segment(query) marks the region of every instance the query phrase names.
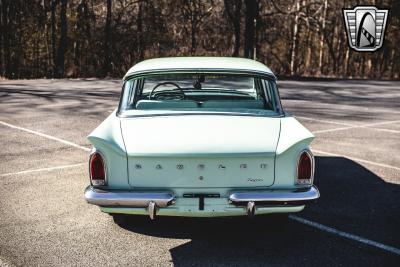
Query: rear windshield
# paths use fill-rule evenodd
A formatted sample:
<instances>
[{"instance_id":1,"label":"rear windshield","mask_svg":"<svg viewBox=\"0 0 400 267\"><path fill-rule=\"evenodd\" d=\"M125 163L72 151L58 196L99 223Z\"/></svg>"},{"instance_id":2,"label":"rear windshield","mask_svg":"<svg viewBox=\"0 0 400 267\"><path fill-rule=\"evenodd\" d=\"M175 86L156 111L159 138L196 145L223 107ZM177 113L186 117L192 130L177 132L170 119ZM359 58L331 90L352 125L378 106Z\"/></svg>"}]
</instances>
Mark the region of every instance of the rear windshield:
<instances>
[{"instance_id":1,"label":"rear windshield","mask_svg":"<svg viewBox=\"0 0 400 267\"><path fill-rule=\"evenodd\" d=\"M166 110L217 111L267 110L277 114L281 113L280 103L274 81L257 77L243 75L223 74L167 74L161 75L148 76L129 80L125 82L119 112L134 110Z\"/></svg>"}]
</instances>

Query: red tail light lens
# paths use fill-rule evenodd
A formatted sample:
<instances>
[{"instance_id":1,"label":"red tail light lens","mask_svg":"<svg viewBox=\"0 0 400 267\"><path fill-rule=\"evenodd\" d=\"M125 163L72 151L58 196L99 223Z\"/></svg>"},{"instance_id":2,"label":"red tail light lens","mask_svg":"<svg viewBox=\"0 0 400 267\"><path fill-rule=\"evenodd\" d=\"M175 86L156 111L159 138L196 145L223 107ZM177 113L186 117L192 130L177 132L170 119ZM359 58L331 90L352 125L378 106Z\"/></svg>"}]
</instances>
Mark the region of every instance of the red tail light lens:
<instances>
[{"instance_id":1,"label":"red tail light lens","mask_svg":"<svg viewBox=\"0 0 400 267\"><path fill-rule=\"evenodd\" d=\"M90 156L90 159L89 166L90 172L91 184L96 186L101 185L105 185L106 183L106 176L105 165L104 160L100 153L96 152Z\"/></svg>"},{"instance_id":2,"label":"red tail light lens","mask_svg":"<svg viewBox=\"0 0 400 267\"><path fill-rule=\"evenodd\" d=\"M297 173L297 184L312 184L314 168L314 160L313 156L310 151L305 151L301 152L299 159L298 158Z\"/></svg>"}]
</instances>

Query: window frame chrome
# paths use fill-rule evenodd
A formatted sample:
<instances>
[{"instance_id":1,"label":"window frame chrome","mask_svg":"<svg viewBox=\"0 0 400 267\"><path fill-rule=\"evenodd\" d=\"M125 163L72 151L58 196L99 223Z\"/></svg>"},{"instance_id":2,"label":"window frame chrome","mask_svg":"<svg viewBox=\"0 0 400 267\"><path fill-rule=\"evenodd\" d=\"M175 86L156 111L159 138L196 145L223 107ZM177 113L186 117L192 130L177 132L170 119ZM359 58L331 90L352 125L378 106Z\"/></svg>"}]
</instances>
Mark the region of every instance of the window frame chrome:
<instances>
[{"instance_id":1,"label":"window frame chrome","mask_svg":"<svg viewBox=\"0 0 400 267\"><path fill-rule=\"evenodd\" d=\"M228 74L246 76L250 76L256 78L267 80L273 84L273 97L275 102L277 115L273 117L281 117L285 116L285 112L282 106L281 101L279 94L279 90L276 83L276 78L273 74L263 72L248 70L241 70L219 69L191 69L187 70L177 69L171 69L169 70L156 70L140 72L124 77L124 84L128 81L135 79L140 79L155 75L178 74ZM123 89L120 98L120 104L116 113L116 117L130 117L123 114L124 113L121 109L121 101L123 97L125 89L123 85ZM137 87L135 90L134 98L136 98ZM252 115L255 116L261 116L259 115ZM198 112L201 113L201 111Z\"/></svg>"}]
</instances>

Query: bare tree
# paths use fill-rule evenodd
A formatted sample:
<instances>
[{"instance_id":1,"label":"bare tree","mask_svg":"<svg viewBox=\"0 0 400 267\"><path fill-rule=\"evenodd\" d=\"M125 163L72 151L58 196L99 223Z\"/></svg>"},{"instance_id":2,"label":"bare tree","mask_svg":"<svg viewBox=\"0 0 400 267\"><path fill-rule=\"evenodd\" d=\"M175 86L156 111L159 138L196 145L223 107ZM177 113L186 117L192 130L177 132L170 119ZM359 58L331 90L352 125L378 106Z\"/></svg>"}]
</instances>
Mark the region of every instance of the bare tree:
<instances>
[{"instance_id":1,"label":"bare tree","mask_svg":"<svg viewBox=\"0 0 400 267\"><path fill-rule=\"evenodd\" d=\"M201 25L204 21L204 18L209 15L212 9L212 4L207 8L206 2L201 0L183 0L182 5L183 3L182 12L183 18L187 21L189 21L190 27L190 37L191 43L190 48L190 52L193 56L196 51L198 43L197 40L197 34Z\"/></svg>"},{"instance_id":2,"label":"bare tree","mask_svg":"<svg viewBox=\"0 0 400 267\"><path fill-rule=\"evenodd\" d=\"M59 77L64 77L65 71L65 55L67 47L67 18L66 14L67 8L67 0L60 0L61 4L60 17L60 38L58 47L57 51L56 70L56 76Z\"/></svg>"},{"instance_id":3,"label":"bare tree","mask_svg":"<svg viewBox=\"0 0 400 267\"><path fill-rule=\"evenodd\" d=\"M290 74L293 75L295 74L295 66L296 56L297 42L298 36L299 20L300 4L300 0L296 0L294 1L294 5L295 13L294 11L295 16L293 26L293 36L290 61Z\"/></svg>"},{"instance_id":4,"label":"bare tree","mask_svg":"<svg viewBox=\"0 0 400 267\"><path fill-rule=\"evenodd\" d=\"M318 66L319 68L319 72L322 73L323 61L324 43L325 38L324 33L325 35L326 21L326 16L328 4L328 0L324 0L323 6L322 23L320 30L321 34L320 37L319 56L319 62Z\"/></svg>"},{"instance_id":5,"label":"bare tree","mask_svg":"<svg viewBox=\"0 0 400 267\"><path fill-rule=\"evenodd\" d=\"M224 0L225 8L225 10L227 14L229 19L232 24L234 32L234 43L232 56L236 57L239 56L241 38L241 16L242 0Z\"/></svg>"},{"instance_id":6,"label":"bare tree","mask_svg":"<svg viewBox=\"0 0 400 267\"><path fill-rule=\"evenodd\" d=\"M256 42L255 37L255 31L256 27L255 26L258 15L258 1L256 0L245 0L246 10L245 15L246 13L245 20L245 31L244 36L245 40L244 49L244 57L249 58L253 58L254 56L254 47Z\"/></svg>"},{"instance_id":7,"label":"bare tree","mask_svg":"<svg viewBox=\"0 0 400 267\"><path fill-rule=\"evenodd\" d=\"M56 75L57 71L56 65L57 67L56 42L56 9L59 2L59 0L51 0L51 40L52 50L51 48L52 53L52 57L54 66L53 75Z\"/></svg>"},{"instance_id":8,"label":"bare tree","mask_svg":"<svg viewBox=\"0 0 400 267\"><path fill-rule=\"evenodd\" d=\"M110 56L111 44L112 40L111 33L111 27L112 7L112 0L107 0L107 7L106 20L105 27L104 48L104 58L103 71L105 76L109 74L111 71L111 54Z\"/></svg>"},{"instance_id":9,"label":"bare tree","mask_svg":"<svg viewBox=\"0 0 400 267\"><path fill-rule=\"evenodd\" d=\"M5 75L4 70L5 70L4 61L5 60L4 55L4 34L5 28L4 30L3 15L3 0L0 0L0 75L3 76Z\"/></svg>"},{"instance_id":10,"label":"bare tree","mask_svg":"<svg viewBox=\"0 0 400 267\"><path fill-rule=\"evenodd\" d=\"M11 15L13 7L12 6L12 2L2 0L2 5L2 32L2 38L3 52L2 59L3 71L2 71L5 76L9 77L12 75L11 56L11 50L10 43L12 26L11 23Z\"/></svg>"},{"instance_id":11,"label":"bare tree","mask_svg":"<svg viewBox=\"0 0 400 267\"><path fill-rule=\"evenodd\" d=\"M206 55L211 56L241 56L256 59L269 65L276 73L284 75L304 75L315 76L400 79L400 51L397 44L400 40L400 6L397 1L382 0L381 7L390 9L383 47L374 53L362 53L354 51L348 46L348 38L343 26L342 7L349 8L356 2L345 0L190 0L171 1L167 0L37 0L33 1L13 0L0 0L0 75L9 78L61 77L120 76L133 64L146 58L164 56Z\"/></svg>"},{"instance_id":12,"label":"bare tree","mask_svg":"<svg viewBox=\"0 0 400 267\"><path fill-rule=\"evenodd\" d=\"M137 53L139 61L144 59L144 52L143 27L143 7L144 3L141 1L139 1L138 6L138 13L136 23L137 21Z\"/></svg>"}]
</instances>

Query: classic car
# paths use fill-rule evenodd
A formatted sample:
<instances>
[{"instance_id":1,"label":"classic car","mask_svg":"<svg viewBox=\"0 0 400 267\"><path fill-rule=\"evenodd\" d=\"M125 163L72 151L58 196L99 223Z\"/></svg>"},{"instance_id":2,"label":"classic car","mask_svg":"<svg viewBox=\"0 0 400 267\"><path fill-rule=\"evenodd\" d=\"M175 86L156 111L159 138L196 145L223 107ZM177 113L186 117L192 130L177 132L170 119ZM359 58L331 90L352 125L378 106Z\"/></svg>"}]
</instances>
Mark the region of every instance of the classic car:
<instances>
[{"instance_id":1,"label":"classic car","mask_svg":"<svg viewBox=\"0 0 400 267\"><path fill-rule=\"evenodd\" d=\"M309 146L314 136L293 117L282 109L274 74L262 63L249 59L221 57L172 57L146 60L135 65L124 75L122 92L118 108L87 137L93 146L89 161L90 184L84 192L86 202L99 206L102 211L111 215L122 214L149 215L152 220L159 215L200 217L253 215L274 213L287 214L304 210L305 204L319 198L319 190L313 185L314 171L314 158Z\"/></svg>"}]
</instances>

